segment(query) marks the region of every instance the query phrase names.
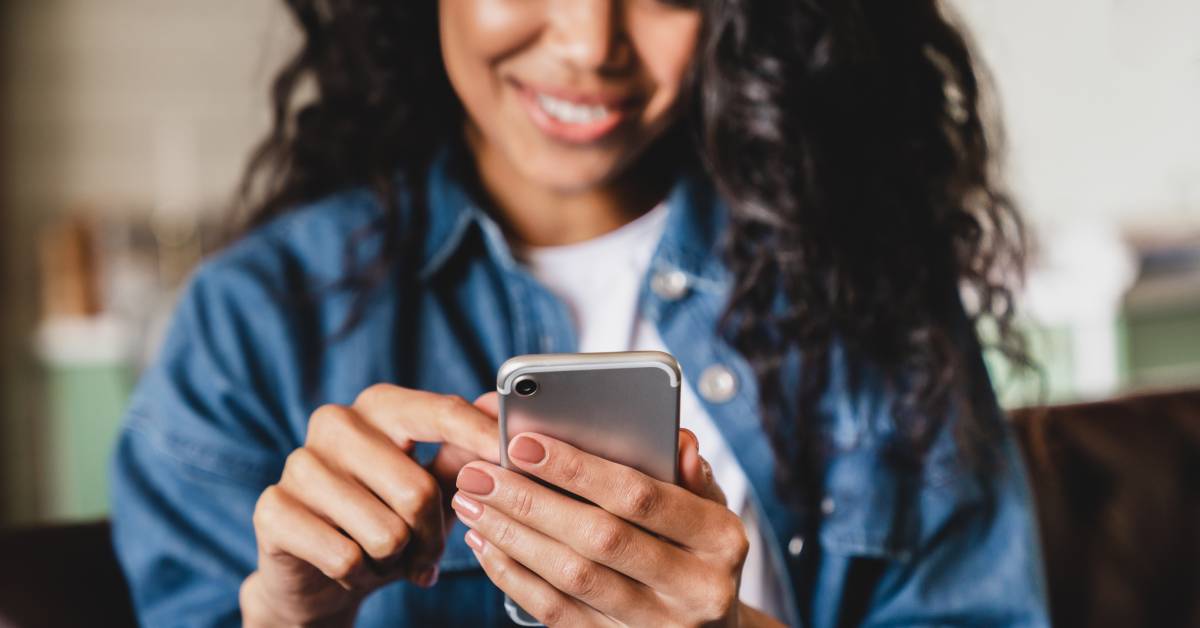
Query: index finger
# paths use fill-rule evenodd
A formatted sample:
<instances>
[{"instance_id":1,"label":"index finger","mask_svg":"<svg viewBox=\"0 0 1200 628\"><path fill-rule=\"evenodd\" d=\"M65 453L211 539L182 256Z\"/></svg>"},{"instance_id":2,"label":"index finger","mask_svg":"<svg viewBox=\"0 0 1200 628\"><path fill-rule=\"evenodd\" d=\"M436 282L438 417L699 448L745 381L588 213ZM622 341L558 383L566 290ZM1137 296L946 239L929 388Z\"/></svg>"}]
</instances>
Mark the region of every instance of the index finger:
<instances>
[{"instance_id":1,"label":"index finger","mask_svg":"<svg viewBox=\"0 0 1200 628\"><path fill-rule=\"evenodd\" d=\"M482 459L498 463L499 429L497 421L461 397L405 388L388 384L375 384L363 391L354 402L353 408L370 423L385 433L400 446L407 449L413 441L447 443L464 449Z\"/></svg>"},{"instance_id":2,"label":"index finger","mask_svg":"<svg viewBox=\"0 0 1200 628\"><path fill-rule=\"evenodd\" d=\"M540 434L522 433L509 442L509 459L519 469L592 502L612 514L691 549L705 549L723 540L713 538L709 531L725 527L733 513L723 506L694 494L685 488L657 480L633 468L590 454L561 441Z\"/></svg>"}]
</instances>

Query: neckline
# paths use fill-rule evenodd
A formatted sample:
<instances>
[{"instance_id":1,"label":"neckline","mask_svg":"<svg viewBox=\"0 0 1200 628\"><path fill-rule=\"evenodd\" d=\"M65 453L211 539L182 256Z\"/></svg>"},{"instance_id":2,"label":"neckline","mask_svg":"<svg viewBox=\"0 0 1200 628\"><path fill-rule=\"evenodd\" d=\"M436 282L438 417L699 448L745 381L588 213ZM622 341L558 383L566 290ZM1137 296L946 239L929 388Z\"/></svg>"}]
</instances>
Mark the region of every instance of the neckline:
<instances>
[{"instance_id":1,"label":"neckline","mask_svg":"<svg viewBox=\"0 0 1200 628\"><path fill-rule=\"evenodd\" d=\"M514 251L522 264L533 267L543 267L568 258L586 257L604 251L622 248L645 239L652 239L657 242L665 228L669 209L668 203L664 200L646 213L615 229L590 239L568 244L545 246L514 246Z\"/></svg>"}]
</instances>

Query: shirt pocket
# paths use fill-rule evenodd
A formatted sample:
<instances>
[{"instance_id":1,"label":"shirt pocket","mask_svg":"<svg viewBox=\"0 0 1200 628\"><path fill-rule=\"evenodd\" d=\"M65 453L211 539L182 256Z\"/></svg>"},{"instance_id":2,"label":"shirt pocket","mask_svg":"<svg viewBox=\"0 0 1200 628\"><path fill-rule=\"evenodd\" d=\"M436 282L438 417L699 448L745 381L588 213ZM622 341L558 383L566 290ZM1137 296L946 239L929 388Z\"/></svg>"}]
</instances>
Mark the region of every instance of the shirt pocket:
<instances>
[{"instance_id":1,"label":"shirt pocket","mask_svg":"<svg viewBox=\"0 0 1200 628\"><path fill-rule=\"evenodd\" d=\"M820 528L820 540L824 551L835 554L905 561L912 556L918 541L918 520L917 505L921 479L919 474L895 468L885 462L880 453L873 448L864 448L837 453L826 468L825 495L821 503L822 521Z\"/></svg>"}]
</instances>

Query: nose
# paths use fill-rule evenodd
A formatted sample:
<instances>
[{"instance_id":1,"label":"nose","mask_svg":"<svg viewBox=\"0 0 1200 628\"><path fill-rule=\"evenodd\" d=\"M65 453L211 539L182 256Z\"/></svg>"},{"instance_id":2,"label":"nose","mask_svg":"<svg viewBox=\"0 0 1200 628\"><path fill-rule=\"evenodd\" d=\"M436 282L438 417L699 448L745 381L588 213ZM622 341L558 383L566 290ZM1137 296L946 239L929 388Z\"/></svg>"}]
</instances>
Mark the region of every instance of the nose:
<instances>
[{"instance_id":1,"label":"nose","mask_svg":"<svg viewBox=\"0 0 1200 628\"><path fill-rule=\"evenodd\" d=\"M627 47L620 27L619 0L554 0L550 3L553 7L550 22L549 44L561 59L581 70L595 70L623 64Z\"/></svg>"}]
</instances>

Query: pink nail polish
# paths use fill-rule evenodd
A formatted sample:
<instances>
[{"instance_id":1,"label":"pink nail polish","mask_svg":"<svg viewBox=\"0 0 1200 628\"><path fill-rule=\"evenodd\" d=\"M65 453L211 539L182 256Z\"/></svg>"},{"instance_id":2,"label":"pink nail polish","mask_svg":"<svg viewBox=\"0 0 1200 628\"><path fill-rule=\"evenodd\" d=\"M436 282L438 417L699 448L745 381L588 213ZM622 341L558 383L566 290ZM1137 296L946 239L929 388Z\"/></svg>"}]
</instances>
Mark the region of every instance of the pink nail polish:
<instances>
[{"instance_id":1,"label":"pink nail polish","mask_svg":"<svg viewBox=\"0 0 1200 628\"><path fill-rule=\"evenodd\" d=\"M479 495L486 495L492 492L494 485L493 479L486 473L478 469L471 467L464 467L459 473L456 484L459 489L468 492Z\"/></svg>"},{"instance_id":2,"label":"pink nail polish","mask_svg":"<svg viewBox=\"0 0 1200 628\"><path fill-rule=\"evenodd\" d=\"M478 552L484 551L484 541L480 534L472 529L465 534L464 539L468 546Z\"/></svg>"},{"instance_id":3,"label":"pink nail polish","mask_svg":"<svg viewBox=\"0 0 1200 628\"><path fill-rule=\"evenodd\" d=\"M536 464L541 462L546 456L545 448L536 440L528 436L523 435L519 435L511 441L509 448L509 456L513 459L531 464Z\"/></svg>"},{"instance_id":4,"label":"pink nail polish","mask_svg":"<svg viewBox=\"0 0 1200 628\"><path fill-rule=\"evenodd\" d=\"M456 493L452 500L452 505L457 512L472 520L478 519L482 515L483 509L482 505L478 502L473 500L461 493Z\"/></svg>"}]
</instances>

